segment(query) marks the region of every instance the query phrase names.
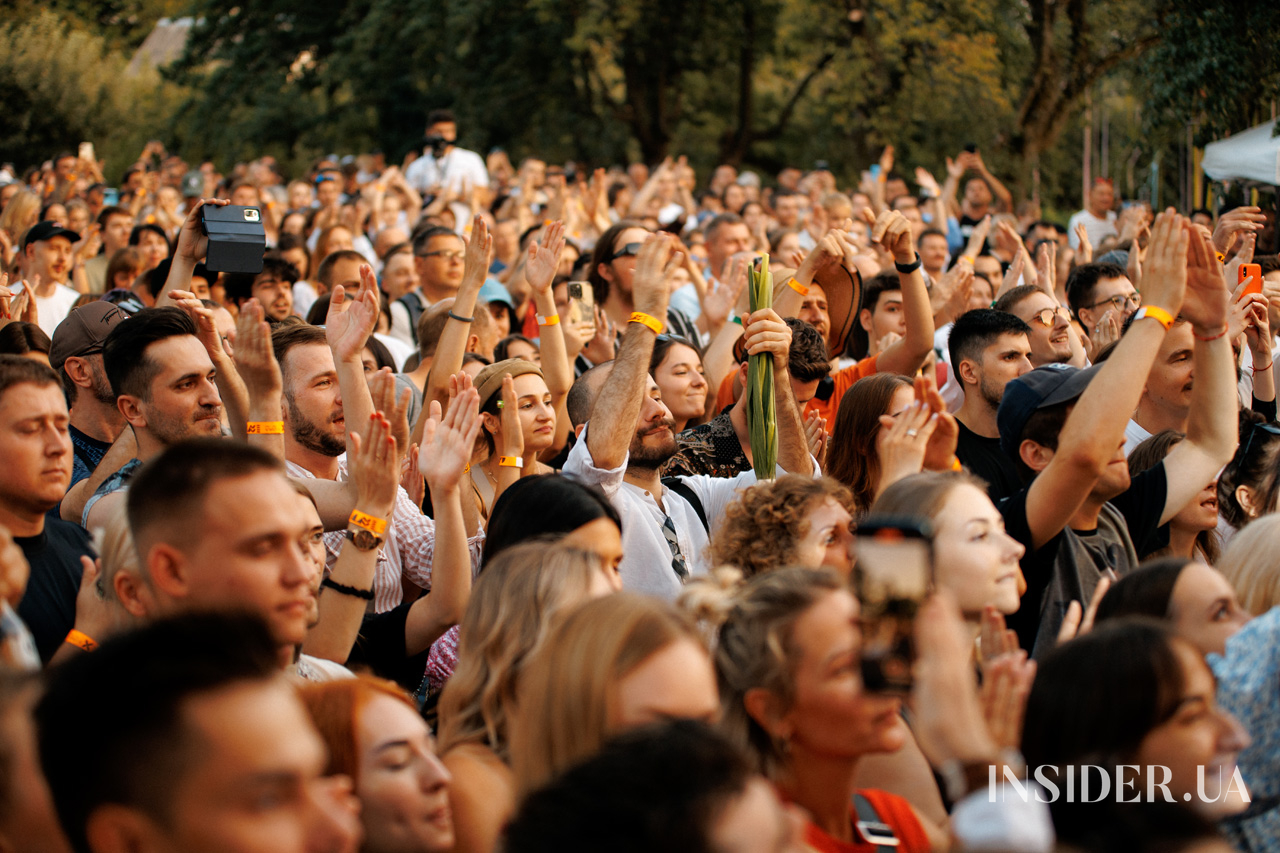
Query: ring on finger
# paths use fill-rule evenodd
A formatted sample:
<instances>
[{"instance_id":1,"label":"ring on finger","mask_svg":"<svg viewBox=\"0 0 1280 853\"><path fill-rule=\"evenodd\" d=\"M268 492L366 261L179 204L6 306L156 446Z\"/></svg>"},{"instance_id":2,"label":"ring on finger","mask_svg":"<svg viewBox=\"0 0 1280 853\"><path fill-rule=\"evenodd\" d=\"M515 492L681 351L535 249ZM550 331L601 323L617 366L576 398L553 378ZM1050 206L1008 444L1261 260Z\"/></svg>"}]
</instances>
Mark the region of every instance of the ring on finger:
<instances>
[{"instance_id":1,"label":"ring on finger","mask_svg":"<svg viewBox=\"0 0 1280 853\"><path fill-rule=\"evenodd\" d=\"M918 435L918 431L915 429L908 429L906 433L908 437L914 437Z\"/></svg>"}]
</instances>

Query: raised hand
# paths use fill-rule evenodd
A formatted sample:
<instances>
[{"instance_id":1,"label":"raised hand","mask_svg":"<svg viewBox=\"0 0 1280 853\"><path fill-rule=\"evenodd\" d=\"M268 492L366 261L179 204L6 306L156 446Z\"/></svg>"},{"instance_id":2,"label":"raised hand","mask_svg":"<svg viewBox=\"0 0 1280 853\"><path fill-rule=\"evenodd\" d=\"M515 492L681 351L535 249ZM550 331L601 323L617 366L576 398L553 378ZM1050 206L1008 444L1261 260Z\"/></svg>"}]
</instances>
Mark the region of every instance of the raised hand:
<instances>
[{"instance_id":1,"label":"raised hand","mask_svg":"<svg viewBox=\"0 0 1280 853\"><path fill-rule=\"evenodd\" d=\"M357 491L356 507L362 511L379 518L387 518L393 509L400 484L400 469L396 442L389 421L379 412L374 412L370 417L367 430L362 434L354 430L350 432L351 448L349 455L349 472Z\"/></svg>"},{"instance_id":2,"label":"raised hand","mask_svg":"<svg viewBox=\"0 0 1280 853\"><path fill-rule=\"evenodd\" d=\"M1003 750L1016 749L1020 747L1027 700L1036 672L1036 662L1028 659L1026 651L1018 650L988 663L984 670L983 684L980 689L980 697L987 727L997 746Z\"/></svg>"},{"instance_id":3,"label":"raised hand","mask_svg":"<svg viewBox=\"0 0 1280 853\"><path fill-rule=\"evenodd\" d=\"M636 310L654 317L662 321L666 313L669 296L668 279L683 262L683 254L676 250L676 242L666 234L653 234L645 242L638 253L633 277L632 296Z\"/></svg>"},{"instance_id":4,"label":"raised hand","mask_svg":"<svg viewBox=\"0 0 1280 853\"><path fill-rule=\"evenodd\" d=\"M918 185L923 189L937 197L941 195L941 189L935 178L929 171L922 167L917 167L914 174Z\"/></svg>"},{"instance_id":5,"label":"raised hand","mask_svg":"<svg viewBox=\"0 0 1280 853\"><path fill-rule=\"evenodd\" d=\"M1211 241L1200 233L1191 233L1189 239L1186 274L1186 288L1181 314L1192 323L1195 331L1206 338L1223 330L1226 322L1229 293L1221 264L1217 261Z\"/></svg>"},{"instance_id":6,"label":"raised hand","mask_svg":"<svg viewBox=\"0 0 1280 853\"><path fill-rule=\"evenodd\" d=\"M390 368L384 368L371 375L367 380L375 411L381 412L391 425L393 436L404 453L408 453L410 430L407 413L412 397L411 391L406 387L397 393L397 383Z\"/></svg>"},{"instance_id":7,"label":"raised hand","mask_svg":"<svg viewBox=\"0 0 1280 853\"><path fill-rule=\"evenodd\" d=\"M924 468L930 470L949 470L954 467L959 431L956 419L949 412L937 388L933 370L928 369L914 379L914 389L917 402L932 413L936 422L927 444L922 462Z\"/></svg>"},{"instance_id":8,"label":"raised hand","mask_svg":"<svg viewBox=\"0 0 1280 853\"><path fill-rule=\"evenodd\" d=\"M743 316L744 327L743 332L745 349L749 356L765 352L770 352L775 371L787 371L792 332L790 328L770 307Z\"/></svg>"},{"instance_id":9,"label":"raised hand","mask_svg":"<svg viewBox=\"0 0 1280 853\"><path fill-rule=\"evenodd\" d=\"M549 291L559 266L560 259L565 243L565 226L563 221L556 220L547 225L540 239L530 242L525 268L525 279L535 292L544 293Z\"/></svg>"},{"instance_id":10,"label":"raised hand","mask_svg":"<svg viewBox=\"0 0 1280 853\"><path fill-rule=\"evenodd\" d=\"M991 215L987 214L975 225L965 249L964 255L975 258L986 250L986 245L991 225Z\"/></svg>"},{"instance_id":11,"label":"raised hand","mask_svg":"<svg viewBox=\"0 0 1280 853\"><path fill-rule=\"evenodd\" d=\"M1240 235L1259 232L1265 226L1266 218L1259 207L1251 206L1242 206L1223 214L1219 219L1213 231L1213 245L1217 251L1226 253Z\"/></svg>"},{"instance_id":12,"label":"raised hand","mask_svg":"<svg viewBox=\"0 0 1280 853\"><path fill-rule=\"evenodd\" d=\"M192 292L180 290L171 290L169 296L173 305L188 315L196 326L198 338L204 346L211 359L215 362L226 353L212 313Z\"/></svg>"},{"instance_id":13,"label":"raised hand","mask_svg":"<svg viewBox=\"0 0 1280 853\"><path fill-rule=\"evenodd\" d=\"M11 301L13 297L12 292L8 286L9 281L9 277L7 273L0 272L0 319L11 319Z\"/></svg>"},{"instance_id":14,"label":"raised hand","mask_svg":"<svg viewBox=\"0 0 1280 853\"><path fill-rule=\"evenodd\" d=\"M828 445L828 435L826 431L826 419L822 417L816 412L811 412L804 418L804 426L807 444L811 453L821 466L825 465L826 456Z\"/></svg>"},{"instance_id":15,"label":"raised hand","mask_svg":"<svg viewBox=\"0 0 1280 853\"><path fill-rule=\"evenodd\" d=\"M871 227L871 241L880 245L894 257L895 261L904 265L913 263L917 257L910 222L898 211L886 211L874 218L868 209L863 209L864 218Z\"/></svg>"},{"instance_id":16,"label":"raised hand","mask_svg":"<svg viewBox=\"0 0 1280 853\"><path fill-rule=\"evenodd\" d=\"M1038 286L1048 294L1056 299L1056 263L1057 249L1056 244L1051 241L1043 241L1038 248L1036 257Z\"/></svg>"},{"instance_id":17,"label":"raised hand","mask_svg":"<svg viewBox=\"0 0 1280 853\"><path fill-rule=\"evenodd\" d=\"M257 299L251 299L242 304L236 324L236 346L233 358L238 372L245 383L252 401L281 394L283 386L281 370L274 354L269 324L265 320L263 309ZM217 337L216 327L214 333Z\"/></svg>"},{"instance_id":18,"label":"raised hand","mask_svg":"<svg viewBox=\"0 0 1280 853\"><path fill-rule=\"evenodd\" d=\"M481 426L481 419L478 409L479 393L468 385L449 401L448 410L443 415L438 401L432 401L424 431L423 441L419 456L419 470L425 478L433 493L445 493L457 488L469 464L473 447Z\"/></svg>"},{"instance_id":19,"label":"raised hand","mask_svg":"<svg viewBox=\"0 0 1280 853\"><path fill-rule=\"evenodd\" d=\"M1092 262L1093 252L1093 248L1089 238L1087 230L1082 223L1076 226L1075 231L1078 242L1076 252L1078 264L1086 264Z\"/></svg>"},{"instance_id":20,"label":"raised hand","mask_svg":"<svg viewBox=\"0 0 1280 853\"><path fill-rule=\"evenodd\" d=\"M1057 637L1057 642L1062 643L1089 633L1093 626L1099 604L1114 581L1114 574L1108 569L1106 574L1100 578L1087 608L1083 610L1079 601L1073 600L1069 604Z\"/></svg>"},{"instance_id":21,"label":"raised hand","mask_svg":"<svg viewBox=\"0 0 1280 853\"><path fill-rule=\"evenodd\" d=\"M882 414L879 419L881 426L888 432L882 432L877 441L881 472L877 494L898 480L921 471L927 448L938 423L938 419L927 405L915 401L896 417Z\"/></svg>"},{"instance_id":22,"label":"raised hand","mask_svg":"<svg viewBox=\"0 0 1280 853\"><path fill-rule=\"evenodd\" d=\"M378 289L370 265L364 264L360 266L361 286L359 295L353 300L348 298L343 285L334 287L325 322L326 339L337 361L359 359L366 343L375 328L380 311Z\"/></svg>"},{"instance_id":23,"label":"raised hand","mask_svg":"<svg viewBox=\"0 0 1280 853\"><path fill-rule=\"evenodd\" d=\"M523 429L519 416L518 399L514 389L514 379L509 375L505 375L503 379L499 404L501 427L503 434L503 447L501 451L503 455L520 457L524 452L524 444Z\"/></svg>"},{"instance_id":24,"label":"raised hand","mask_svg":"<svg viewBox=\"0 0 1280 853\"><path fill-rule=\"evenodd\" d=\"M223 199L201 198L189 210L179 233L174 253L176 258L181 258L194 264L204 260L207 254L208 238L202 231L200 210L204 205L223 206L230 204L229 200Z\"/></svg>"},{"instance_id":25,"label":"raised hand","mask_svg":"<svg viewBox=\"0 0 1280 853\"><path fill-rule=\"evenodd\" d=\"M1186 221L1170 208L1156 216L1147 252L1146 266L1141 281L1134 284L1142 291L1144 303L1160 307L1176 317L1181 311L1188 280L1188 255L1192 232L1186 225Z\"/></svg>"},{"instance_id":26,"label":"raised hand","mask_svg":"<svg viewBox=\"0 0 1280 853\"><path fill-rule=\"evenodd\" d=\"M745 287L746 281L745 276L731 275L725 279L713 281L702 298L702 309L712 328L719 328L728 318L730 312L737 303Z\"/></svg>"},{"instance_id":27,"label":"raised hand","mask_svg":"<svg viewBox=\"0 0 1280 853\"><path fill-rule=\"evenodd\" d=\"M475 216L472 222L472 227L465 254L463 278L460 289L479 289L487 276L493 253L492 237L482 216Z\"/></svg>"}]
</instances>

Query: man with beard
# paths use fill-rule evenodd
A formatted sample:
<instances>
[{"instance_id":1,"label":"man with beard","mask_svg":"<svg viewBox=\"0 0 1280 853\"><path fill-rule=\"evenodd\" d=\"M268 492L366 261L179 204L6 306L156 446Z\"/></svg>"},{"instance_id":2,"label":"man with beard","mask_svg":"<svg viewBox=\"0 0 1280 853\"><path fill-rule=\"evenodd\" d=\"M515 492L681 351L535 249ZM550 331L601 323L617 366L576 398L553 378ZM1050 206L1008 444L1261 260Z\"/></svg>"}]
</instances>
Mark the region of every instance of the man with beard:
<instances>
[{"instance_id":1,"label":"man with beard","mask_svg":"<svg viewBox=\"0 0 1280 853\"><path fill-rule=\"evenodd\" d=\"M103 359L103 346L110 330L128 317L116 304L94 302L74 310L55 332L50 353L50 365L60 376L70 409L69 431L74 449L71 485L88 478L124 428L125 423L106 375Z\"/></svg>"},{"instance_id":2,"label":"man with beard","mask_svg":"<svg viewBox=\"0 0 1280 853\"><path fill-rule=\"evenodd\" d=\"M274 251L264 255L262 271L256 274L239 274L226 276L227 297L239 307L251 298L257 299L262 306L268 322L274 325L292 314L294 305L292 291L293 285L301 276L293 264Z\"/></svg>"},{"instance_id":3,"label":"man with beard","mask_svg":"<svg viewBox=\"0 0 1280 853\"><path fill-rule=\"evenodd\" d=\"M104 341L103 362L119 410L130 428L136 443L136 456L103 482L85 504L81 522L87 527L100 526L109 515L116 498L109 497L124 488L138 468L166 448L188 438L221 436L222 401L215 380L216 370L191 318L178 308L167 307L141 310L132 318L115 326Z\"/></svg>"},{"instance_id":4,"label":"man with beard","mask_svg":"<svg viewBox=\"0 0 1280 853\"><path fill-rule=\"evenodd\" d=\"M985 481L992 501L996 502L1020 489L1021 481L1013 461L1001 449L996 416L1006 383L1032 370L1027 324L1012 314L988 309L968 311L955 321L948 343L954 375L963 392L963 404L955 414L959 427L956 456L967 469Z\"/></svg>"},{"instance_id":5,"label":"man with beard","mask_svg":"<svg viewBox=\"0 0 1280 853\"><path fill-rule=\"evenodd\" d=\"M623 518L623 560L619 568L625 588L674 600L686 578L707 573L708 532L720 524L725 507L742 487L756 481L751 471L730 479L695 476L678 478L676 489L664 486L658 469L675 454L674 421L648 371L656 336L662 331L669 295L666 277L683 261L670 237L660 234L649 236L637 253L631 291L635 308L616 360L588 371L578 381L595 392L590 418L564 465L564 473L602 488ZM800 411L793 394L788 365L792 330L770 309L743 318L747 354L769 352L773 360L779 470L803 474L813 474L816 467L808 451Z\"/></svg>"},{"instance_id":6,"label":"man with beard","mask_svg":"<svg viewBox=\"0 0 1280 853\"><path fill-rule=\"evenodd\" d=\"M338 460L347 449L347 413L372 412L372 404L359 354L377 316L376 287L369 286L367 295L344 311L342 303L331 307L326 329L307 325L285 326L274 331L271 342L283 376L283 416L287 470L292 477L302 479L347 480L347 464ZM373 610L380 614L403 603L403 578L425 590L431 589L433 571L468 572L479 563L481 535L467 541L465 533L449 530L425 516L403 488L398 488L373 582ZM346 536L342 530L325 534L326 564L332 570ZM366 265L361 276L371 280L372 274ZM443 550L436 565L437 544ZM440 519L443 504L435 504ZM355 430L364 435L368 427Z\"/></svg>"}]
</instances>

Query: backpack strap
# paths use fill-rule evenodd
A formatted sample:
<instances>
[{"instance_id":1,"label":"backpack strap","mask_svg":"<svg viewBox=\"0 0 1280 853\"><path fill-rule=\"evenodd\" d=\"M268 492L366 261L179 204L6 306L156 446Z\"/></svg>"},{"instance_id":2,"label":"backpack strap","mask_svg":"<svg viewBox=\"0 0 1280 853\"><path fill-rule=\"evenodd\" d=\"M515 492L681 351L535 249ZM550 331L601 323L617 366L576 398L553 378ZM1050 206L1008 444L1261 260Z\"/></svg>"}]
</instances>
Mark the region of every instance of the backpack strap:
<instances>
[{"instance_id":1,"label":"backpack strap","mask_svg":"<svg viewBox=\"0 0 1280 853\"><path fill-rule=\"evenodd\" d=\"M900 844L891 826L883 821L872 803L860 791L853 794L853 803L857 817L856 826L859 832L866 841L875 846L877 853L892 853Z\"/></svg>"},{"instance_id":2,"label":"backpack strap","mask_svg":"<svg viewBox=\"0 0 1280 853\"><path fill-rule=\"evenodd\" d=\"M661 479L662 485L686 500L692 506L703 526L705 531L709 534L709 523L705 508L696 492L680 477L665 477Z\"/></svg>"},{"instance_id":3,"label":"backpack strap","mask_svg":"<svg viewBox=\"0 0 1280 853\"><path fill-rule=\"evenodd\" d=\"M424 311L421 299L415 291L404 295L397 301L406 308L410 321L410 331L413 343L415 347L419 344L417 329L418 321Z\"/></svg>"}]
</instances>

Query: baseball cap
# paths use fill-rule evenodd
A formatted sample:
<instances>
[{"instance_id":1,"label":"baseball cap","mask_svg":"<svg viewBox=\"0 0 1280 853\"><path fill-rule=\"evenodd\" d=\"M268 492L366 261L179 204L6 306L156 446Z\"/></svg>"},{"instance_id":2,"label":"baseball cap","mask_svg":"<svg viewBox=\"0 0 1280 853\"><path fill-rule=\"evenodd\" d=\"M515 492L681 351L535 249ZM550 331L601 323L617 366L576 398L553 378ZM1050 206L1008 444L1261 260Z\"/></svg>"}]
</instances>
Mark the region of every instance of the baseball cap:
<instances>
[{"instance_id":1,"label":"baseball cap","mask_svg":"<svg viewBox=\"0 0 1280 853\"><path fill-rule=\"evenodd\" d=\"M1011 458L1017 459L1023 431L1029 419L1038 410L1076 399L1081 395L1102 365L1096 365L1083 369L1063 364L1048 364L1035 369L1008 383L1005 387L997 415L997 422L1002 450Z\"/></svg>"},{"instance_id":2,"label":"baseball cap","mask_svg":"<svg viewBox=\"0 0 1280 853\"><path fill-rule=\"evenodd\" d=\"M130 316L118 306L108 302L99 301L90 303L75 309L58 325L53 336L49 362L55 371L61 369L68 357L83 357L102 352L109 330Z\"/></svg>"},{"instance_id":3,"label":"baseball cap","mask_svg":"<svg viewBox=\"0 0 1280 853\"><path fill-rule=\"evenodd\" d=\"M44 220L37 223L27 230L22 243L22 249L25 250L30 244L59 237L64 237L74 244L81 239L81 235L74 231L63 227L50 220Z\"/></svg>"},{"instance_id":4,"label":"baseball cap","mask_svg":"<svg viewBox=\"0 0 1280 853\"><path fill-rule=\"evenodd\" d=\"M492 303L496 302L503 303L510 307L514 307L512 298L507 288L498 282L493 280L487 280L482 286L478 294L478 298L487 303Z\"/></svg>"}]
</instances>

